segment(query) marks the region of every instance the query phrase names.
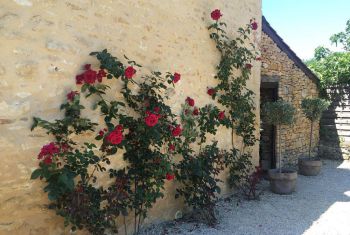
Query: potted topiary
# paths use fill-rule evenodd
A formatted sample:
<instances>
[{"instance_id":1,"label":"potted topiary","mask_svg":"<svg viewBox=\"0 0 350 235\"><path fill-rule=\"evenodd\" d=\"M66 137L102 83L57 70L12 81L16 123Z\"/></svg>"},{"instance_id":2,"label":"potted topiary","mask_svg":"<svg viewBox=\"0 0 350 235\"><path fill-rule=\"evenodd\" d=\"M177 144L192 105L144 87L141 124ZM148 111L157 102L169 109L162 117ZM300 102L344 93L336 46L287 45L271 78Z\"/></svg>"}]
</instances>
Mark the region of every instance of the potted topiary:
<instances>
[{"instance_id":1,"label":"potted topiary","mask_svg":"<svg viewBox=\"0 0 350 235\"><path fill-rule=\"evenodd\" d=\"M279 143L278 149L279 163L279 169L269 169L269 175L271 191L278 194L291 194L296 189L297 172L293 170L289 169L284 169L282 166L282 153L280 145L281 141L281 134L280 127L283 125L291 125L294 120L295 109L291 104L282 100L279 100L275 102L268 102L263 105L262 110L266 116L266 121L270 124L275 125L279 129L278 133Z\"/></svg>"},{"instance_id":2,"label":"potted topiary","mask_svg":"<svg viewBox=\"0 0 350 235\"><path fill-rule=\"evenodd\" d=\"M299 173L303 175L309 176L313 176L318 175L321 169L322 165L322 161L317 157L311 157L313 130L314 122L320 119L322 113L330 106L330 102L323 99L317 98L307 98L302 101L301 107L304 114L306 118L310 120L310 135L309 148L308 157L299 158L298 164L299 168Z\"/></svg>"}]
</instances>

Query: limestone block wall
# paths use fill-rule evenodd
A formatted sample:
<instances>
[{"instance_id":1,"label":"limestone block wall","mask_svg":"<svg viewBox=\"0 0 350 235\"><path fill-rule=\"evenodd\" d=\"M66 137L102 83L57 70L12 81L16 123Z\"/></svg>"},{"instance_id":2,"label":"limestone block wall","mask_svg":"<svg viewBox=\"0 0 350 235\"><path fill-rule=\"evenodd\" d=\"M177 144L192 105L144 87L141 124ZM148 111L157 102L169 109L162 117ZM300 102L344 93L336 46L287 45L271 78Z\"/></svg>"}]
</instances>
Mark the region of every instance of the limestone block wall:
<instances>
[{"instance_id":1,"label":"limestone block wall","mask_svg":"<svg viewBox=\"0 0 350 235\"><path fill-rule=\"evenodd\" d=\"M302 99L307 98L313 98L318 97L318 93L317 84L310 79L302 70L297 67L294 63L275 43L268 35L263 32L261 39L261 47L262 61L261 76L272 77L277 78L279 83L278 92L278 96L284 100L292 103L297 111L295 118L295 123L291 126L283 126L280 131L282 130L281 143L276 142L277 146L281 146L282 149L283 161L288 164L289 163L295 165L297 162L298 157L308 154L308 149L310 137L310 123L306 117L302 114L301 105ZM315 152L316 150L314 147L318 144L319 138L319 123L315 123L314 125L313 146Z\"/></svg>"},{"instance_id":2,"label":"limestone block wall","mask_svg":"<svg viewBox=\"0 0 350 235\"><path fill-rule=\"evenodd\" d=\"M182 73L182 78L173 92L171 104L175 112L179 112L180 106L188 95L196 100L196 105L201 106L213 102L206 93L207 87L215 85L214 76L216 72L215 67L219 61L219 55L213 42L209 37L207 26L211 23L210 12L216 8L222 9L224 19L228 24L228 30L234 37L237 28L248 23L250 18L256 18L261 26L261 0L221 0L217 1L205 0L132 0L128 1L122 0L10 0L1 2L0 13L0 156L0 234L69 234L69 230L63 226L63 219L47 208L47 196L42 190L44 184L28 179L38 163L36 157L41 147L52 139L40 131L30 132L33 115L49 120L62 117L58 110L68 91L76 88L74 76L81 71L81 66L87 63L97 66L97 61L88 55L92 51L97 51L106 48L115 56L122 58L124 54L143 65L143 69L138 74L145 73L150 70L177 72ZM181 209L181 203L174 199L174 181L166 184L167 195L155 205L147 222L173 219L177 210ZM256 94L255 102L259 104L260 70L260 62L254 62L252 72L252 78L248 85ZM222 128L216 137L221 147L230 148L230 132ZM258 144L252 148L255 164L258 160ZM260 27L254 35L254 44L260 39ZM257 108L257 130L259 130L259 108ZM98 121L98 116L90 116L93 121ZM91 115L90 111L85 111L83 115Z\"/></svg>"}]
</instances>

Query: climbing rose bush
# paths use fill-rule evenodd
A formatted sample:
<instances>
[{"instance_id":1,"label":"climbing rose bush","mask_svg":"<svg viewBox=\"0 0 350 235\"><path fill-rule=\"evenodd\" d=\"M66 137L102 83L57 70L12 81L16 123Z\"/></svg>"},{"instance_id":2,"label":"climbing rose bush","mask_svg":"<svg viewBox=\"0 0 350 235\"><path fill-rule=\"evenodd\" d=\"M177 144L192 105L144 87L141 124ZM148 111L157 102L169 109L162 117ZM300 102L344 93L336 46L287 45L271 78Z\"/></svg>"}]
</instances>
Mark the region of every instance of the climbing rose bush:
<instances>
[{"instance_id":1,"label":"climbing rose bush","mask_svg":"<svg viewBox=\"0 0 350 235\"><path fill-rule=\"evenodd\" d=\"M51 122L35 117L32 129L41 127L56 140L43 146L38 156L39 161L39 168L32 173L32 179L42 179L45 183L45 189L51 202L50 207L65 219L65 225L71 225L73 230L85 228L93 234L104 234L111 232L117 233L118 227L115 220L120 216L135 218L134 229L135 234L139 231L140 226L148 211L159 198L163 197L163 187L166 181L171 181L175 179L173 167L172 156L177 153L176 144L181 144L181 125L176 122L176 117L165 103L168 98L165 94L166 89L180 80L180 74L167 72L164 78L158 70L150 74L136 77L136 67L141 68L141 65L127 59L127 65L123 64L118 58L111 55L107 50L90 53L100 62L99 69L95 69L89 64L83 66L83 72L76 76L76 83L80 88L80 92L72 91L67 94L67 100L61 107L65 114L65 118ZM96 114L103 116L104 124L93 123L89 118L81 117L81 110L85 108L80 102L81 95L93 98ZM106 91L114 88L103 84L103 79L109 79L121 84L122 89L113 91L122 93L123 99L114 100L105 95ZM91 140L81 144L74 137L86 133L95 137ZM122 165L111 165L111 160L117 158L122 159L127 163ZM100 179L104 175L110 178L110 185ZM130 88L132 84L138 86L136 90ZM164 151L165 146L169 146L169 151Z\"/></svg>"},{"instance_id":2,"label":"climbing rose bush","mask_svg":"<svg viewBox=\"0 0 350 235\"><path fill-rule=\"evenodd\" d=\"M70 226L73 231L77 229L86 229L93 234L104 234L117 233L119 228L116 222L119 217L123 217L126 232L126 216L134 219L134 233L138 233L142 222L158 199L164 196L163 190L165 182L176 180L181 184L177 188L177 197L182 196L187 204L195 209L204 209L210 225L215 219L214 204L220 191L218 174L227 166L232 173L232 164L240 165L240 161L234 161L238 151L234 148L228 152L220 150L216 141L207 144L207 133L215 135L219 125L223 125L236 131L238 135L243 137L244 143L253 144L252 127L254 119L251 114L250 91L244 88L252 68L250 51L245 47L231 48L222 39L228 39L221 27L226 24L220 21L222 15L220 10L216 9L210 14L215 23L208 28L217 30L217 34L211 34L223 56L233 56L225 53L242 50L239 61L233 60L227 65L242 69L242 78L236 83L227 84L222 81L232 75L231 70L225 67L223 58L219 65L217 78L221 81L219 85L207 90L207 94L221 103L227 112L212 105L197 107L193 98L187 96L181 116L181 124L166 102L168 98L166 90L171 86L175 87L181 79L181 74L177 72L168 72L164 73L154 71L146 75L141 75L142 66L125 56L125 63L105 50L91 53L99 62L98 68L87 63L75 78L76 84L81 91L71 91L66 96L66 100L59 109L64 113L64 118L53 121L47 121L34 116L32 130L41 127L55 140L43 146L38 156L39 166L32 174L31 178L44 181L44 190L48 195L50 202L49 208L55 210L58 215L64 217L65 225ZM82 96L91 99L92 106L98 116L102 117L104 123L95 123L80 114L85 107L80 102ZM244 39L248 31L257 29L257 24L253 19L247 29L239 29L241 35ZM116 101L105 95L108 89L123 96ZM105 80L113 80L119 84L120 89L103 84ZM77 137L82 136L95 138L81 143ZM172 161L177 154L182 157L179 162ZM201 146L199 153L192 147L196 144ZM125 163L117 165L111 163L122 159ZM111 178L108 182L101 180L107 177ZM234 105L239 111L231 110ZM229 104L228 99L236 103Z\"/></svg>"}]
</instances>

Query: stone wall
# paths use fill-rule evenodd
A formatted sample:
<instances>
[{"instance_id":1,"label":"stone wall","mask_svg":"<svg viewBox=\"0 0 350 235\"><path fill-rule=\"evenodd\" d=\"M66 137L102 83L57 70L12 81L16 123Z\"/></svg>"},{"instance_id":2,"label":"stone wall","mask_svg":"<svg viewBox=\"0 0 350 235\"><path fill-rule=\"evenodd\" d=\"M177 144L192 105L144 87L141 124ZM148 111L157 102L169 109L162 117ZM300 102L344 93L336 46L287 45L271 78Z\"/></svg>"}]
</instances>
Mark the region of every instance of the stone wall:
<instances>
[{"instance_id":1,"label":"stone wall","mask_svg":"<svg viewBox=\"0 0 350 235\"><path fill-rule=\"evenodd\" d=\"M295 165L299 156L308 155L308 149L310 137L310 123L301 112L301 105L302 99L309 97L309 98L318 96L317 84L310 79L301 69L297 67L294 63L276 44L265 32L262 33L261 42L262 64L261 73L262 77L272 78L278 81L278 96L284 100L292 103L297 111L295 119L295 123L291 126L283 126L280 131L282 131L281 139L281 143L276 142L277 147L280 145L282 149L283 160L285 163ZM318 123L314 125L313 147L315 154L316 152L315 146L318 144L319 138L319 125Z\"/></svg>"},{"instance_id":2,"label":"stone wall","mask_svg":"<svg viewBox=\"0 0 350 235\"><path fill-rule=\"evenodd\" d=\"M218 8L222 10L224 20L228 23L229 33L235 33L237 28L248 23L250 18L255 17L261 26L261 0L222 0L218 1L202 0L148 0L113 1L101 0L11 0L1 2L0 15L0 41L1 49L0 72L0 156L2 161L0 167L0 234L69 234L69 230L63 226L63 219L47 208L47 195L42 191L43 183L29 180L31 172L39 165L36 157L41 147L52 139L40 131L30 132L33 115L49 120L61 117L58 109L68 91L75 88L75 75L79 73L82 65L89 63L96 67L97 61L87 55L92 51L97 51L106 48L114 55L122 58L124 54L143 65L143 69L138 74L152 70L178 72L182 73L182 80L178 83L172 95L171 105L177 113L188 95L196 99L196 105L201 106L213 102L206 93L207 87L215 85L215 67L219 61L219 55L213 42L209 37L207 26L211 23L210 14L211 10ZM177 210L181 209L181 203L174 199L174 182L167 182L166 187L166 196L156 204L146 222L173 219ZM256 61L252 70L252 78L248 85L256 93L255 102L259 104L260 64ZM223 127L216 138L220 146L226 148L230 147L230 132ZM252 149L255 163L258 161L258 144ZM260 27L254 36L255 40L260 40ZM259 109L257 109L257 131L259 120ZM92 121L98 121L98 116L94 115ZM83 115L92 115L87 110ZM230 192L225 188L224 193Z\"/></svg>"}]
</instances>

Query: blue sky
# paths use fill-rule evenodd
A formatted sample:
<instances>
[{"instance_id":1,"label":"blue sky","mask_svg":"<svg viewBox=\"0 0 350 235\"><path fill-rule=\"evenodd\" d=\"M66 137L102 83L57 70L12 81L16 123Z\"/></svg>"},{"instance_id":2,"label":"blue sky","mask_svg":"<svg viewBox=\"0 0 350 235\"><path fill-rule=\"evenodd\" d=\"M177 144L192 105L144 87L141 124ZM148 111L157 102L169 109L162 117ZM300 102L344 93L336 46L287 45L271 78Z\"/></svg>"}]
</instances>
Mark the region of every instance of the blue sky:
<instances>
[{"instance_id":1,"label":"blue sky","mask_svg":"<svg viewBox=\"0 0 350 235\"><path fill-rule=\"evenodd\" d=\"M314 50L317 46L322 45L337 51L341 50L341 47L331 46L329 39L332 34L345 30L345 25L347 20L350 19L350 0L262 0L263 4L263 14L270 24L290 47L301 59L308 59L313 57Z\"/></svg>"}]
</instances>

